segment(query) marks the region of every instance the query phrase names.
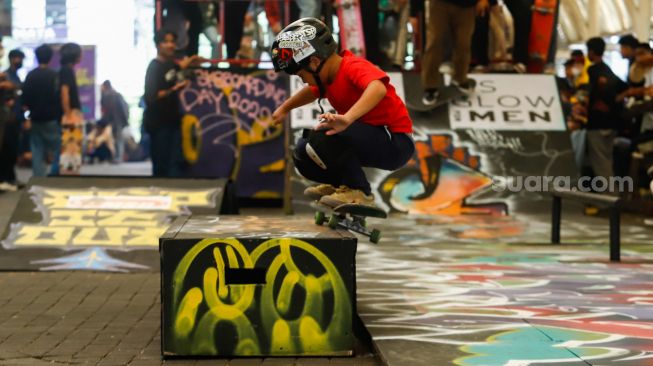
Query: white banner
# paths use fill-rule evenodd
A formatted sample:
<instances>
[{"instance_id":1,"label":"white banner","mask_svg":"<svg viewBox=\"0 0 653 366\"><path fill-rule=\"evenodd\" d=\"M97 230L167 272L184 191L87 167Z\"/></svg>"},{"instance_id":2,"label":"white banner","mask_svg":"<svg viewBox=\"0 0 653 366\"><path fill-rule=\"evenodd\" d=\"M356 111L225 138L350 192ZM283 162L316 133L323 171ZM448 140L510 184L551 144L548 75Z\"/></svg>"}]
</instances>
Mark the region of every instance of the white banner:
<instances>
[{"instance_id":1,"label":"white banner","mask_svg":"<svg viewBox=\"0 0 653 366\"><path fill-rule=\"evenodd\" d=\"M566 127L554 76L547 75L479 74L469 75L477 81L475 93L466 100L458 100L451 103L449 109L450 129L471 129L541 131L564 131Z\"/></svg>"},{"instance_id":2,"label":"white banner","mask_svg":"<svg viewBox=\"0 0 653 366\"><path fill-rule=\"evenodd\" d=\"M135 196L117 195L115 196L69 196L66 206L67 209L84 209L107 210L170 210L173 199L169 196Z\"/></svg>"},{"instance_id":3,"label":"white banner","mask_svg":"<svg viewBox=\"0 0 653 366\"><path fill-rule=\"evenodd\" d=\"M306 128L313 128L317 123L317 117L321 112L316 100L315 102L295 109L291 112L291 126L293 129ZM403 82L403 75L399 72L389 72L390 83L394 86L399 97L405 102L405 98ZM290 77L290 92L292 96L305 86L300 77L294 75ZM326 113L327 112L336 112L325 97L321 103Z\"/></svg>"}]
</instances>

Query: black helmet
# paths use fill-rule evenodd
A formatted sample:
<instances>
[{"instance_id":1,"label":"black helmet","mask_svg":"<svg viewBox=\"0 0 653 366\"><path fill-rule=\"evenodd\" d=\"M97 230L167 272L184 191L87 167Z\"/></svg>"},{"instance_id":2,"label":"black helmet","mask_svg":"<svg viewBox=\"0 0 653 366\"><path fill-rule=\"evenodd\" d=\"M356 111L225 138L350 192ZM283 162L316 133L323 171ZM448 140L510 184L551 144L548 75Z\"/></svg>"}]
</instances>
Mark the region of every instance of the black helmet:
<instances>
[{"instance_id":1,"label":"black helmet","mask_svg":"<svg viewBox=\"0 0 653 366\"><path fill-rule=\"evenodd\" d=\"M271 48L272 60L276 72L283 71L289 74L294 74L307 65L311 55L315 55L323 61L335 52L337 46L330 30L324 23L317 19L313 18L302 18L286 26L278 35L273 43Z\"/></svg>"}]
</instances>

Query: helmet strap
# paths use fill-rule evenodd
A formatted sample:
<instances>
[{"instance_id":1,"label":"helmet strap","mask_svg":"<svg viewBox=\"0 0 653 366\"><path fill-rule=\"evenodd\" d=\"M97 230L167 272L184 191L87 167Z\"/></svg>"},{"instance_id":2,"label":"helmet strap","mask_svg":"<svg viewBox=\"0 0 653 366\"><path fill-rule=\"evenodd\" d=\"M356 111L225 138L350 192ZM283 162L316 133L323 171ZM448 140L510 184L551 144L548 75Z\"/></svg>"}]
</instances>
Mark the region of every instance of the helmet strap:
<instances>
[{"instance_id":1,"label":"helmet strap","mask_svg":"<svg viewBox=\"0 0 653 366\"><path fill-rule=\"evenodd\" d=\"M326 90L322 81L319 75L320 71L321 71L325 64L325 60L321 60L321 61L316 70L315 71L309 70L312 74L316 81L319 90L320 96L318 102L322 111L323 114L324 112L320 103L319 103L321 99L325 97L326 93Z\"/></svg>"}]
</instances>

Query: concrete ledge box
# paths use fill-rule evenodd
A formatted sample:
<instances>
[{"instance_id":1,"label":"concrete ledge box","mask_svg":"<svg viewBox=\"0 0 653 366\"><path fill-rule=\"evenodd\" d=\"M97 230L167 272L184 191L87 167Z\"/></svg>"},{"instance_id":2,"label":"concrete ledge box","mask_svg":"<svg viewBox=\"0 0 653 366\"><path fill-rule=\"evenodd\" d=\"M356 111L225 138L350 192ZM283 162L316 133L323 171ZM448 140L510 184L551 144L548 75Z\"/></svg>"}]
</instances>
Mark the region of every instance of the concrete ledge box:
<instances>
[{"instance_id":1,"label":"concrete ledge box","mask_svg":"<svg viewBox=\"0 0 653 366\"><path fill-rule=\"evenodd\" d=\"M354 338L351 321L355 315L355 258L357 239L347 231L332 229L290 217L224 216L188 216L178 218L160 239L159 247L161 256L162 352L164 357L189 356L241 357L282 356L347 356L353 354Z\"/></svg>"}]
</instances>

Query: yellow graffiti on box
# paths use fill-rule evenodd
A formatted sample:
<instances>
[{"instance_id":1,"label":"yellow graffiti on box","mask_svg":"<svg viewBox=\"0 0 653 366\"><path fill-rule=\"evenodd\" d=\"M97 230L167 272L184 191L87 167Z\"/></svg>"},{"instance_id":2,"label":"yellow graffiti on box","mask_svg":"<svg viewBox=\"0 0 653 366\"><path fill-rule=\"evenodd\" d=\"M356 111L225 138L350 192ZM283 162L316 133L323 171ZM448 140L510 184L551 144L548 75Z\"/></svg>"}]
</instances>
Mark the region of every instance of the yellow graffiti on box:
<instances>
[{"instance_id":1,"label":"yellow graffiti on box","mask_svg":"<svg viewBox=\"0 0 653 366\"><path fill-rule=\"evenodd\" d=\"M171 293L170 311L163 331L171 337L166 344L174 354L255 356L266 355L313 355L336 354L349 350L352 342L352 300L338 269L328 256L312 244L302 240L291 238L274 238L261 243L250 251L238 239L222 239L208 238L198 242L189 249L178 263L172 277L171 287L165 290ZM225 271L230 268L266 268L264 284L226 284ZM226 337L215 330L221 325L230 325L234 332L234 337ZM315 265L309 267L297 257L300 253L310 258ZM328 302L323 301L328 297L333 300Z\"/></svg>"}]
</instances>

